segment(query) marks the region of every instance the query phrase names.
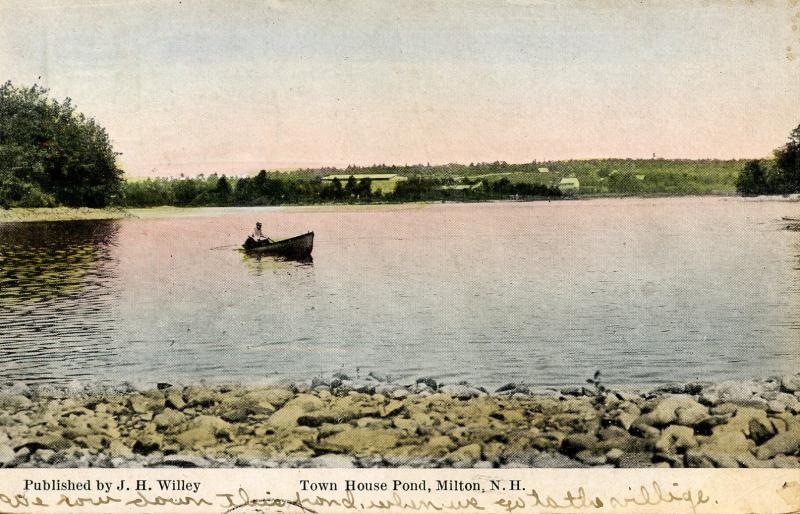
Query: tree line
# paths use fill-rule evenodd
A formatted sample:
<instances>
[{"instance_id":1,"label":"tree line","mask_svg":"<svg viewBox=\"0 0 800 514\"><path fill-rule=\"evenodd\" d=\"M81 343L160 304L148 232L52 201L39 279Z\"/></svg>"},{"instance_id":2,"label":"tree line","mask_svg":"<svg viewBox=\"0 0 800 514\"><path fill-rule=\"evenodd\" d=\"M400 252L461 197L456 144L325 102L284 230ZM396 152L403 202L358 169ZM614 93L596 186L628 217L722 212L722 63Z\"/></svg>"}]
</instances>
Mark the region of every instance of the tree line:
<instances>
[{"instance_id":1,"label":"tree line","mask_svg":"<svg viewBox=\"0 0 800 514\"><path fill-rule=\"evenodd\" d=\"M305 177L261 170L255 177L234 178L215 174L193 178L163 179L149 179L125 183L115 204L126 207L146 207L162 205L189 206L244 206L329 203L355 203L456 200L465 201L477 201L512 197L526 199L559 197L561 193L557 188L538 184L514 183L505 178L494 182L483 182L467 179L413 176L404 181L398 182L394 191L386 192L374 187L370 178L357 179L352 175L345 180L335 178L331 181L323 181L321 177ZM451 186L478 186L473 188Z\"/></svg>"}]
</instances>

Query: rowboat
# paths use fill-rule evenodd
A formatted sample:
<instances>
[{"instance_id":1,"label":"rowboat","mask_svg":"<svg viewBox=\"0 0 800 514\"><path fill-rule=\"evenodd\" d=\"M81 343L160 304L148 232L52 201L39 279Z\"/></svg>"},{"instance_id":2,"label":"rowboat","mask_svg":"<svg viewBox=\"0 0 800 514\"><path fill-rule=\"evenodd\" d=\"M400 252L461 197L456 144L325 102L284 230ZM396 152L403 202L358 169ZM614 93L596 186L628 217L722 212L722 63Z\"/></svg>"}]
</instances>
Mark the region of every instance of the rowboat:
<instances>
[{"instance_id":1,"label":"rowboat","mask_svg":"<svg viewBox=\"0 0 800 514\"><path fill-rule=\"evenodd\" d=\"M243 249L249 253L253 253L263 255L273 255L280 256L292 259L307 259L312 255L314 232L312 231L305 234L286 239L275 241L269 240L257 241L249 236L243 245Z\"/></svg>"}]
</instances>

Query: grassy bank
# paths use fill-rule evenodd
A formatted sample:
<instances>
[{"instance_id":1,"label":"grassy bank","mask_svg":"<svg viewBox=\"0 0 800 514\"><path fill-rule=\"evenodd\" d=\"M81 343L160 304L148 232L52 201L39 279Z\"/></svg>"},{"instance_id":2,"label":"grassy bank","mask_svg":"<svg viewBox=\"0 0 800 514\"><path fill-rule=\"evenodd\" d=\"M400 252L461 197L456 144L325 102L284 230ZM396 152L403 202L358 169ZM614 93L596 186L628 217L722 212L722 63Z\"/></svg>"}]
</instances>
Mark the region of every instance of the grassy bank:
<instances>
[{"instance_id":1,"label":"grassy bank","mask_svg":"<svg viewBox=\"0 0 800 514\"><path fill-rule=\"evenodd\" d=\"M493 392L463 384L443 385L427 377L408 383L394 383L375 377L354 380L339 373L332 378L270 386L238 385L198 385L181 387L163 383L152 389L121 388L114 391L71 391L14 385L0 392L0 465L7 467L115 467L170 466L193 467L359 467L382 466L451 467L800 467L800 374L773 380L673 385L651 391L627 392L581 387L536 391L512 383Z\"/></svg>"},{"instance_id":2,"label":"grassy bank","mask_svg":"<svg viewBox=\"0 0 800 514\"><path fill-rule=\"evenodd\" d=\"M78 220L94 220L117 219L132 217L131 213L124 209L118 208L101 209L83 208L56 207L54 208L22 208L0 209L0 223L7 222L59 221Z\"/></svg>"}]
</instances>

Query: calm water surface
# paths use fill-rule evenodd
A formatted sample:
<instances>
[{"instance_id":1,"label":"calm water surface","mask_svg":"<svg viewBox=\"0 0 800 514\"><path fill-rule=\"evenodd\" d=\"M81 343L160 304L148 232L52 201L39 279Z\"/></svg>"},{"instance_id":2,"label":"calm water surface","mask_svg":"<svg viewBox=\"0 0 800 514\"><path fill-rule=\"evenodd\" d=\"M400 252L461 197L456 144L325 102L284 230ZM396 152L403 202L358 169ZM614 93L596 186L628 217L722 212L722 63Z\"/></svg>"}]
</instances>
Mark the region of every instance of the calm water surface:
<instances>
[{"instance_id":1,"label":"calm water surface","mask_svg":"<svg viewBox=\"0 0 800 514\"><path fill-rule=\"evenodd\" d=\"M4 379L33 382L234 380L256 382L279 377L304 379L337 371L387 373L395 377L432 376L452 382L460 380L491 386L517 380L539 385L578 384L599 368L609 383L649 384L667 381L756 377L800 369L800 233L784 230L783 217L800 217L800 203L729 198L689 198L685 199L621 199L557 202L312 208L198 209L180 215L111 221L0 224L0 372ZM316 230L313 265L248 258L235 249L259 219L273 238Z\"/></svg>"}]
</instances>

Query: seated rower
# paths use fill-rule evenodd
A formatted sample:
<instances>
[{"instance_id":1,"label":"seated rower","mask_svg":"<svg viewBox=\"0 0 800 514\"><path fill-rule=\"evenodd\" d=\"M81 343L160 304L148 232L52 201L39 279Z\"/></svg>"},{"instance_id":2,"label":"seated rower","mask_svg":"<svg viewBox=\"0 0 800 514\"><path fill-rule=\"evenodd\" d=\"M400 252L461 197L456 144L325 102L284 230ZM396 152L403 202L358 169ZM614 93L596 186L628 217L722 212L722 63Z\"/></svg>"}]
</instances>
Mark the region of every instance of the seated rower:
<instances>
[{"instance_id":1,"label":"seated rower","mask_svg":"<svg viewBox=\"0 0 800 514\"><path fill-rule=\"evenodd\" d=\"M261 222L257 222L253 233L250 237L255 241L262 241L266 240L268 242L272 241L268 237L264 235L261 228L262 226Z\"/></svg>"}]
</instances>

